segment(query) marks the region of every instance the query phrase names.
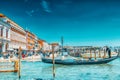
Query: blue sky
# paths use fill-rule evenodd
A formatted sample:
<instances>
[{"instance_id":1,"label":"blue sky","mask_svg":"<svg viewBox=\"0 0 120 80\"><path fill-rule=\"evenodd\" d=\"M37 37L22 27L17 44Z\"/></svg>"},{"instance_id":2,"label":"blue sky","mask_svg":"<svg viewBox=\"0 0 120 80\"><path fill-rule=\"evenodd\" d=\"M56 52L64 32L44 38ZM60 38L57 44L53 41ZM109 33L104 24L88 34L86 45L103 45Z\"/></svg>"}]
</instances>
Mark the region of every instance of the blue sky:
<instances>
[{"instance_id":1,"label":"blue sky","mask_svg":"<svg viewBox=\"0 0 120 80\"><path fill-rule=\"evenodd\" d=\"M119 47L120 43L120 1L116 0L0 0L0 12L4 14L10 18L21 26L25 29L27 28L28 29L37 35L38 37L43 39L47 41L48 42L60 42L60 37L63 36L64 36L65 45L77 45L81 46L88 45L100 46L107 45L111 46L118 45Z\"/></svg>"}]
</instances>

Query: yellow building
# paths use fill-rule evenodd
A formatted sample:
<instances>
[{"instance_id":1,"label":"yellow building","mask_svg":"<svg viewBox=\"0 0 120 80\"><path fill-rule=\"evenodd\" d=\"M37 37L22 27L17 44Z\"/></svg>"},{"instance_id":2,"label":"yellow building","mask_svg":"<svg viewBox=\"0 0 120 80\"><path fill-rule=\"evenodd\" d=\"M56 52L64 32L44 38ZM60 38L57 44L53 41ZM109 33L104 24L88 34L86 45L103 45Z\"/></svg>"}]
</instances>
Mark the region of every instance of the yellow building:
<instances>
[{"instance_id":1,"label":"yellow building","mask_svg":"<svg viewBox=\"0 0 120 80\"><path fill-rule=\"evenodd\" d=\"M38 46L39 50L43 49L43 46L45 41L41 39L38 39Z\"/></svg>"}]
</instances>

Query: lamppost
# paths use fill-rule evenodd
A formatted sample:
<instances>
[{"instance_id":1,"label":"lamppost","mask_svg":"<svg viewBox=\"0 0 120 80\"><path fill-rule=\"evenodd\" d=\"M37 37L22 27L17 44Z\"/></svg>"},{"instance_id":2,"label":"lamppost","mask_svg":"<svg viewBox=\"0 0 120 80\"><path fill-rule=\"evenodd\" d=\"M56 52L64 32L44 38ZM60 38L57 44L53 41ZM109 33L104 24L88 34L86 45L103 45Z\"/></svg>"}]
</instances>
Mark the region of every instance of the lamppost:
<instances>
[{"instance_id":1,"label":"lamppost","mask_svg":"<svg viewBox=\"0 0 120 80\"><path fill-rule=\"evenodd\" d=\"M62 49L61 48L62 52L62 57L63 55L63 35L61 38L61 47Z\"/></svg>"}]
</instances>

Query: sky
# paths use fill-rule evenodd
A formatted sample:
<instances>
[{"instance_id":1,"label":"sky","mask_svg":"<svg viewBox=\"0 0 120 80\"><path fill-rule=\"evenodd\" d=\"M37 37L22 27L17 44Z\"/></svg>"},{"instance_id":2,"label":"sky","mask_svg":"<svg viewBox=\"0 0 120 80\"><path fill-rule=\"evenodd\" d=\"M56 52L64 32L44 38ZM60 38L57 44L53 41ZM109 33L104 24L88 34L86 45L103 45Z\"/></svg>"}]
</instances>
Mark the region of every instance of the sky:
<instances>
[{"instance_id":1,"label":"sky","mask_svg":"<svg viewBox=\"0 0 120 80\"><path fill-rule=\"evenodd\" d=\"M102 46L106 45L111 46L120 46L120 1L118 0L0 0L0 13L2 13L18 24L25 29L26 29L32 32L40 38L45 40L49 43L54 42L59 42L59 44L61 40L60 39L62 35L64 38L64 45L68 45L85 46Z\"/></svg>"}]
</instances>

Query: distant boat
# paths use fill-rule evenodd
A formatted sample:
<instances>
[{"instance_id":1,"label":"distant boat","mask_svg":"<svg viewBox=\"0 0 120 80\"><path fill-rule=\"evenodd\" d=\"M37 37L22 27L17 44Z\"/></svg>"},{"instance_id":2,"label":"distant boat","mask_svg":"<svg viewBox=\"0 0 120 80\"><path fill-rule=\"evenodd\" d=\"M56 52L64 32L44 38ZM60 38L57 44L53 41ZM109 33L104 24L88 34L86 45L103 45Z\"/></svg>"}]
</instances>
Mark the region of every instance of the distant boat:
<instances>
[{"instance_id":1,"label":"distant boat","mask_svg":"<svg viewBox=\"0 0 120 80\"><path fill-rule=\"evenodd\" d=\"M97 60L83 60L85 59L81 60L75 59L69 59L71 58L67 59L54 59L56 65L57 64L70 65L83 65L96 64L103 64L108 63L116 59L117 57L118 59L118 55L116 56L114 56L110 58L106 58ZM52 59L48 58L42 58L42 62L48 63L52 63L54 61Z\"/></svg>"}]
</instances>

